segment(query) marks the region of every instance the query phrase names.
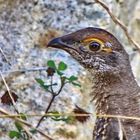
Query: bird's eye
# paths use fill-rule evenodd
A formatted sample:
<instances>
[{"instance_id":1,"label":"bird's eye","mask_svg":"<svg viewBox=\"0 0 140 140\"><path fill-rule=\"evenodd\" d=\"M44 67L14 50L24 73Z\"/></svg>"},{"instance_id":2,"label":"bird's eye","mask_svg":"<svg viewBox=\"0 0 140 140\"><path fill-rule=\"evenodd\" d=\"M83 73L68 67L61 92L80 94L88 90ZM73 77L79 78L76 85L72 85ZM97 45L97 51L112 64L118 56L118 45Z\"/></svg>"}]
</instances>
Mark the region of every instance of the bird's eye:
<instances>
[{"instance_id":1,"label":"bird's eye","mask_svg":"<svg viewBox=\"0 0 140 140\"><path fill-rule=\"evenodd\" d=\"M95 42L91 42L89 45L89 49L92 51L99 51L101 48L101 44L97 42L93 41Z\"/></svg>"}]
</instances>

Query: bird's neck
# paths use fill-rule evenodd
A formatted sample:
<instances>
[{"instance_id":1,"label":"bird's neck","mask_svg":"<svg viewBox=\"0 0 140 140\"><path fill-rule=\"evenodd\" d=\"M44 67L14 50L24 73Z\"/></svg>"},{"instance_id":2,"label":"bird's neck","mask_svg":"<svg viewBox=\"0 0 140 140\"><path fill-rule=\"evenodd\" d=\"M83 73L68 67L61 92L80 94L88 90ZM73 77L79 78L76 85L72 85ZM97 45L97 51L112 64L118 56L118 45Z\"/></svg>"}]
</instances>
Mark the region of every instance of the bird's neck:
<instances>
[{"instance_id":1,"label":"bird's neck","mask_svg":"<svg viewBox=\"0 0 140 140\"><path fill-rule=\"evenodd\" d=\"M94 103L95 101L96 110L96 114L104 115L108 114L109 115L130 116L135 116L140 117L140 110L139 108L140 104L139 97L138 93L140 93L140 89L136 82L131 70L127 72L116 75L96 73L95 72L91 72L92 76L93 89L92 94ZM118 119L114 118L97 117L96 122L93 133L93 138L94 140L99 139L97 140L102 140L105 135L105 140L112 139L112 140L117 139L119 139L120 126L118 122ZM131 138L133 134L138 135L140 131L140 123L136 121L132 120L123 120L123 127L125 131L126 136L124 137L129 138ZM129 127L127 122L129 122Z\"/></svg>"},{"instance_id":2,"label":"bird's neck","mask_svg":"<svg viewBox=\"0 0 140 140\"><path fill-rule=\"evenodd\" d=\"M117 74L115 75L109 73L105 73L91 72L93 79L92 77L93 89L92 93L93 97L94 102L95 100L96 109L97 113L101 114L105 114L129 115L131 114L127 114L129 112L130 106L128 105L133 99L137 99L138 95L138 92L140 92L140 88L139 88L131 71L130 72ZM123 110L127 110L126 114L123 111Z\"/></svg>"}]
</instances>

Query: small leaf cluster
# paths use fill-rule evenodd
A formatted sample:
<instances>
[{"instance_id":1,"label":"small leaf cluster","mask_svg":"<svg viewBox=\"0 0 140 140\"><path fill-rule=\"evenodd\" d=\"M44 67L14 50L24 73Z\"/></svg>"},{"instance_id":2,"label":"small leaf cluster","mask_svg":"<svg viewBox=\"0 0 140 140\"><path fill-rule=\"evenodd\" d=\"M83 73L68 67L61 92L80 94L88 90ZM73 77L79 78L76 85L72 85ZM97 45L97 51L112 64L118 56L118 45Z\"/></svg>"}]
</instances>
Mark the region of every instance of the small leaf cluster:
<instances>
[{"instance_id":1,"label":"small leaf cluster","mask_svg":"<svg viewBox=\"0 0 140 140\"><path fill-rule=\"evenodd\" d=\"M48 92L52 94L51 99L47 107L45 112L46 114L48 113L51 106L55 99L55 97L59 95L63 89L66 84L68 84L68 83L73 85L76 86L80 87L80 85L77 80L79 79L76 76L72 75L69 77L65 76L65 71L66 71L68 67L67 64L62 61L57 65L53 60L49 60L47 63L48 68L47 71L46 69L47 75L50 79L50 83L48 84L44 83L46 82L40 78L36 78L37 83L44 89ZM69 117L63 117L59 115L59 112L54 112L54 116L52 117L51 118L56 121L60 121L71 122L74 120L71 116L71 118ZM55 86L59 84L55 82L53 82L53 79L54 73L60 80L61 84L58 90L59 91L55 91L54 89L54 85ZM39 122L37 126L38 127L43 119L43 118L47 116L44 115L39 121Z\"/></svg>"},{"instance_id":2,"label":"small leaf cluster","mask_svg":"<svg viewBox=\"0 0 140 140\"><path fill-rule=\"evenodd\" d=\"M49 113L49 111L53 102L54 102L56 96L58 96L61 92L64 86L69 83L70 84L80 87L81 86L78 82L78 78L76 76L72 75L69 77L65 76L65 71L66 71L68 67L67 64L62 61L58 64L56 64L53 60L49 60L47 63L48 68L47 69L46 71L47 75L48 78L51 79L49 84L45 84L47 83L43 80L44 79L38 78L35 79L38 84L45 90L50 93L51 93L52 97L47 107L45 112L46 114ZM25 130L21 122L17 120L14 124L16 129L9 132L9 138L13 139L28 140L30 139L29 133L25 131ZM67 123L71 124L75 123L76 120L75 117L69 116L62 116L58 111L54 111L52 112L50 112L51 114L52 113L52 116L50 116L51 119L55 121L63 121ZM53 76L58 76L61 82L61 83L60 87L58 91L54 91L54 86L57 86L58 84L58 83L53 81ZM40 119L35 129L31 129L30 132L30 133L35 134L37 131L38 126L39 126L45 116L46 117L48 116L43 115ZM18 113L18 111L17 111L19 118L25 121L27 120L27 119L26 115L22 113ZM70 133L69 135L71 136L72 135L73 137L73 134Z\"/></svg>"},{"instance_id":3,"label":"small leaf cluster","mask_svg":"<svg viewBox=\"0 0 140 140\"><path fill-rule=\"evenodd\" d=\"M77 82L78 78L77 77L73 75L69 77L67 77L64 75L64 71L68 68L67 64L65 64L62 60L58 65L58 67L53 60L49 60L47 63L48 69L46 70L47 74L49 77L53 77L55 72L57 75L58 76L59 76L61 81L63 84L68 83L70 83L74 85L75 86L81 87L81 85ZM57 83L53 83L48 85L46 85L45 81L44 81L40 78L36 78L36 80L42 88L46 90L47 92L49 88L57 85Z\"/></svg>"}]
</instances>

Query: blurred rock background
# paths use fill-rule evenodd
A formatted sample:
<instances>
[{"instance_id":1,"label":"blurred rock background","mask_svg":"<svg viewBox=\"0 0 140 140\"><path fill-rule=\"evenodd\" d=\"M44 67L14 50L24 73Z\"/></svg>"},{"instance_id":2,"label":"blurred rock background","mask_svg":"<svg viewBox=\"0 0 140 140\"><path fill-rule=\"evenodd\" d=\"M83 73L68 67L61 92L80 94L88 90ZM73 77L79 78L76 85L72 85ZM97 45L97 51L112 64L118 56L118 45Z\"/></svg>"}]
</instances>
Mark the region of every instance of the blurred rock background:
<instances>
[{"instance_id":1,"label":"blurred rock background","mask_svg":"<svg viewBox=\"0 0 140 140\"><path fill-rule=\"evenodd\" d=\"M137 81L140 85L140 54L135 50L133 45L129 43L122 29L112 21L107 13L100 5L95 3L94 0L23 0L0 0L0 47L3 51L11 65L7 63L1 52L0 55L0 69L7 81L8 85L19 97L17 104L17 107L20 112L29 113L43 113L50 99L50 95L40 88L34 79L40 77L46 80L46 71L34 71L22 73L11 72L20 69L28 69L38 67L46 67L47 60L52 59L57 62L63 61L68 64L69 67L66 73L68 75L78 75L82 86L82 88L73 87L72 85L67 85L59 97L55 101L51 108L52 111L55 110L67 112L71 112L76 104L90 112L94 112L93 104L90 103L90 97L88 96L90 92L90 85L85 70L66 53L65 52L52 49L46 49L45 46L49 40L55 37L72 32L85 27L93 26L103 28L113 33L123 45L128 53L129 53L133 71ZM92 118L84 124L76 123L71 125L63 122L56 122L49 119L43 122L40 127L44 133L44 131L49 135L56 140L63 140L67 139L80 140L90 140L92 136L93 123L93 118ZM103 0L113 12L127 27L132 37L140 44L140 1L138 0ZM5 119L0 118L0 140L9 140L7 132L14 127L13 122L9 119L5 118ZM0 107L4 108L10 112L14 112L12 107L0 103ZM0 98L6 90L5 86L1 79L1 87ZM36 124L39 118L35 117L36 118L29 118L29 123ZM36 135L40 140L44 140L42 136ZM66 131L65 135L62 135L63 130L62 129Z\"/></svg>"}]
</instances>

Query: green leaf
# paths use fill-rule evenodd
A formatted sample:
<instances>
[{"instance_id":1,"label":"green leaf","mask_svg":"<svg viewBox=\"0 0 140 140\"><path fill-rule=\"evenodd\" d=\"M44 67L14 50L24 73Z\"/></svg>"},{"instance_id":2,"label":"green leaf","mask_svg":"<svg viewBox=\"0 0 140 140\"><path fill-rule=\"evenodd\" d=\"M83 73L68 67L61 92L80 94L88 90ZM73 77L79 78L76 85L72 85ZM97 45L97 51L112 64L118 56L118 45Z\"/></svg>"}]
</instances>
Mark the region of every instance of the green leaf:
<instances>
[{"instance_id":1,"label":"green leaf","mask_svg":"<svg viewBox=\"0 0 140 140\"><path fill-rule=\"evenodd\" d=\"M62 72L57 70L57 74L60 76L64 75L63 74Z\"/></svg>"},{"instance_id":2,"label":"green leaf","mask_svg":"<svg viewBox=\"0 0 140 140\"><path fill-rule=\"evenodd\" d=\"M55 116L50 118L55 121L64 121L66 123L72 124L75 120L74 121L75 118L62 116L57 117Z\"/></svg>"},{"instance_id":3,"label":"green leaf","mask_svg":"<svg viewBox=\"0 0 140 140\"><path fill-rule=\"evenodd\" d=\"M55 121L63 121L67 123L68 121L69 123L70 117L62 116L61 115L58 111L52 111L54 112L50 112L48 113L52 113L51 119Z\"/></svg>"},{"instance_id":4,"label":"green leaf","mask_svg":"<svg viewBox=\"0 0 140 140\"><path fill-rule=\"evenodd\" d=\"M68 79L70 82L75 81L78 79L77 77L72 75L69 79L68 77Z\"/></svg>"},{"instance_id":5,"label":"green leaf","mask_svg":"<svg viewBox=\"0 0 140 140\"><path fill-rule=\"evenodd\" d=\"M48 113L52 113L52 117L59 118L60 117L60 113L57 111L53 111Z\"/></svg>"},{"instance_id":6,"label":"green leaf","mask_svg":"<svg viewBox=\"0 0 140 140\"><path fill-rule=\"evenodd\" d=\"M58 70L61 71L63 71L67 69L67 64L65 64L65 63L61 61L58 66Z\"/></svg>"},{"instance_id":7,"label":"green leaf","mask_svg":"<svg viewBox=\"0 0 140 140\"><path fill-rule=\"evenodd\" d=\"M23 113L19 113L21 119L23 120L27 120L27 118L25 114Z\"/></svg>"},{"instance_id":8,"label":"green leaf","mask_svg":"<svg viewBox=\"0 0 140 140\"><path fill-rule=\"evenodd\" d=\"M56 69L56 66L54 61L53 60L49 60L47 63L47 66L52 68Z\"/></svg>"},{"instance_id":9,"label":"green leaf","mask_svg":"<svg viewBox=\"0 0 140 140\"><path fill-rule=\"evenodd\" d=\"M44 81L42 79L38 78L34 79L42 86L44 86Z\"/></svg>"},{"instance_id":10,"label":"green leaf","mask_svg":"<svg viewBox=\"0 0 140 140\"><path fill-rule=\"evenodd\" d=\"M71 83L75 86L81 87L82 86L78 83L73 82Z\"/></svg>"},{"instance_id":11,"label":"green leaf","mask_svg":"<svg viewBox=\"0 0 140 140\"><path fill-rule=\"evenodd\" d=\"M42 87L46 90L48 90L49 85L48 87L48 85L44 85L45 83L42 79L38 78L34 79L39 83L41 87Z\"/></svg>"},{"instance_id":12,"label":"green leaf","mask_svg":"<svg viewBox=\"0 0 140 140\"><path fill-rule=\"evenodd\" d=\"M22 125L20 122L16 121L15 124L16 127L19 132L22 130L23 130Z\"/></svg>"},{"instance_id":13,"label":"green leaf","mask_svg":"<svg viewBox=\"0 0 140 140\"><path fill-rule=\"evenodd\" d=\"M20 132L14 131L15 130L9 132L9 136L11 139L16 138L20 138L21 136Z\"/></svg>"},{"instance_id":14,"label":"green leaf","mask_svg":"<svg viewBox=\"0 0 140 140\"><path fill-rule=\"evenodd\" d=\"M61 118L63 117L59 118L51 117L52 120L57 121L64 121L64 122L68 121L68 118Z\"/></svg>"}]
</instances>

